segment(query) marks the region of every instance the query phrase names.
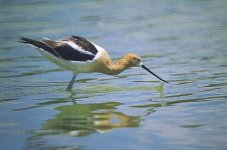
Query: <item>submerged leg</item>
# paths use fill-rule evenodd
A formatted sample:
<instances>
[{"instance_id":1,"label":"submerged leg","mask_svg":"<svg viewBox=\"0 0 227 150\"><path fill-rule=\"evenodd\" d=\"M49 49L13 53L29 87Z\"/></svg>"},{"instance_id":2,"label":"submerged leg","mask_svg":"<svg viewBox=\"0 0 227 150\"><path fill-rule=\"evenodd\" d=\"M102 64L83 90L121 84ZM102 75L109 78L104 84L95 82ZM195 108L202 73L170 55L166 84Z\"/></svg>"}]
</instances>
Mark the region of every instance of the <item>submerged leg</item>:
<instances>
[{"instance_id":1,"label":"submerged leg","mask_svg":"<svg viewBox=\"0 0 227 150\"><path fill-rule=\"evenodd\" d=\"M71 91L76 78L78 74L73 74L73 76L67 88L66 87L66 91Z\"/></svg>"}]
</instances>

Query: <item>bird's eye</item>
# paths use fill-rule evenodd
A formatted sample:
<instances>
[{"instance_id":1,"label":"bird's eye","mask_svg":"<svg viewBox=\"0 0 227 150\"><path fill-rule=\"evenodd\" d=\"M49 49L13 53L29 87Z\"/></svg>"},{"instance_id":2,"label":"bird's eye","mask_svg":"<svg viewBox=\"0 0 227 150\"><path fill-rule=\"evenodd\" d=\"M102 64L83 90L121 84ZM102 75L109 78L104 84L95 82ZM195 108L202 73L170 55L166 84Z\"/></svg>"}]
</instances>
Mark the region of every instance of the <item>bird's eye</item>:
<instances>
[{"instance_id":1,"label":"bird's eye","mask_svg":"<svg viewBox=\"0 0 227 150\"><path fill-rule=\"evenodd\" d=\"M142 60L139 58L137 58L137 61L140 62Z\"/></svg>"}]
</instances>

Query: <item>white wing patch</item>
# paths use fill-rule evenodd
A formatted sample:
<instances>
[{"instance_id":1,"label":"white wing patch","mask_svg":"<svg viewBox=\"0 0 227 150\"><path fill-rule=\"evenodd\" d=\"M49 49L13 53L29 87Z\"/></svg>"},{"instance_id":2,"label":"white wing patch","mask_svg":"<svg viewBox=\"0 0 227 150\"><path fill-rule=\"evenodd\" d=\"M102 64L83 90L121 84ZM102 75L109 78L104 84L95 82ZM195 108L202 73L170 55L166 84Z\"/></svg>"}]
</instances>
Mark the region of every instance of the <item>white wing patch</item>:
<instances>
[{"instance_id":1,"label":"white wing patch","mask_svg":"<svg viewBox=\"0 0 227 150\"><path fill-rule=\"evenodd\" d=\"M90 52L83 49L79 46L73 42L69 41L61 41L64 43L68 45L74 49L75 50L85 54L92 55L94 56L94 54Z\"/></svg>"},{"instance_id":2,"label":"white wing patch","mask_svg":"<svg viewBox=\"0 0 227 150\"><path fill-rule=\"evenodd\" d=\"M104 48L101 47L91 42L95 47L98 51L98 52L94 58L93 60L97 60L99 59L103 56L103 52L104 54L105 52Z\"/></svg>"}]
</instances>

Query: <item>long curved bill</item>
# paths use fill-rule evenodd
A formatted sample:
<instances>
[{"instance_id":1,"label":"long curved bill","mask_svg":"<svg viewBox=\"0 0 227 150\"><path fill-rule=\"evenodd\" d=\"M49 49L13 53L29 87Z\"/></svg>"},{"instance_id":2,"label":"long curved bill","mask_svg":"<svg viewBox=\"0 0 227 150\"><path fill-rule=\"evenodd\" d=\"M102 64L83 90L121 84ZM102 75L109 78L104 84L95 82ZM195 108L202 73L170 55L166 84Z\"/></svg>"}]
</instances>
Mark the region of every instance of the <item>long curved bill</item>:
<instances>
[{"instance_id":1,"label":"long curved bill","mask_svg":"<svg viewBox=\"0 0 227 150\"><path fill-rule=\"evenodd\" d=\"M156 74L151 71L146 67L143 65L141 65L142 68L146 70L153 75L159 79L164 82L169 83L169 82L156 75Z\"/></svg>"}]
</instances>

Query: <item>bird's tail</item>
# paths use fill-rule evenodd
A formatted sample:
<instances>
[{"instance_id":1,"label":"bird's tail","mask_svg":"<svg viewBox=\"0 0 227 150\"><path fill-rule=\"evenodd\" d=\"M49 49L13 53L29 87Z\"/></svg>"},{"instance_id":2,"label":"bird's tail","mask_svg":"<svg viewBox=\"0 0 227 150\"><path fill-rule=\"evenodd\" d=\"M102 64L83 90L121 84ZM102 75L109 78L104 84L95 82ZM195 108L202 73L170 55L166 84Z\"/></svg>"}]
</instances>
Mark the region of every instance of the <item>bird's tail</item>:
<instances>
[{"instance_id":1,"label":"bird's tail","mask_svg":"<svg viewBox=\"0 0 227 150\"><path fill-rule=\"evenodd\" d=\"M24 43L27 44L31 44L31 45L36 47L39 48L43 48L45 44L39 41L38 41L31 39L23 37L22 36L18 42Z\"/></svg>"},{"instance_id":2,"label":"bird's tail","mask_svg":"<svg viewBox=\"0 0 227 150\"><path fill-rule=\"evenodd\" d=\"M44 43L45 42L34 40L29 38L21 37L19 41L17 42L19 42L31 45L36 48L42 49L58 57L60 57L60 55L53 49Z\"/></svg>"}]
</instances>

